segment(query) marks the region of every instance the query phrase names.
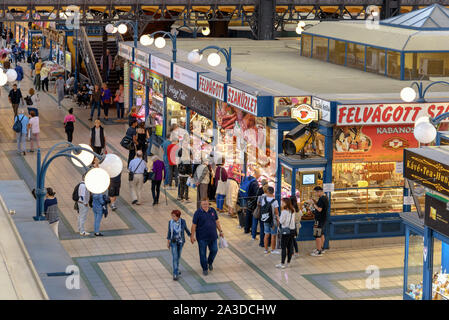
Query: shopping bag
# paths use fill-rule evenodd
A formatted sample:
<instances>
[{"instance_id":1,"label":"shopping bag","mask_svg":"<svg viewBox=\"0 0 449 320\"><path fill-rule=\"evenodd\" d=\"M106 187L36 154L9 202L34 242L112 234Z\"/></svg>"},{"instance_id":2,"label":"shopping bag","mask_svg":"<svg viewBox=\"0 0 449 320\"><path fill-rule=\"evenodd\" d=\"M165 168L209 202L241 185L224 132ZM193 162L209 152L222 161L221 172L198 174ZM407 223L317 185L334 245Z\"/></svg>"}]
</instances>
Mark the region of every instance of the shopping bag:
<instances>
[{"instance_id":1,"label":"shopping bag","mask_svg":"<svg viewBox=\"0 0 449 320\"><path fill-rule=\"evenodd\" d=\"M161 137L163 132L163 126L161 125L156 125L155 135L156 133L156 135Z\"/></svg>"},{"instance_id":2,"label":"shopping bag","mask_svg":"<svg viewBox=\"0 0 449 320\"><path fill-rule=\"evenodd\" d=\"M188 187L195 188L196 186L194 181L193 178L189 177L187 180L187 183L186 184Z\"/></svg>"},{"instance_id":3,"label":"shopping bag","mask_svg":"<svg viewBox=\"0 0 449 320\"><path fill-rule=\"evenodd\" d=\"M222 249L227 248L228 248L228 244L226 239L224 237L220 237L219 247Z\"/></svg>"}]
</instances>

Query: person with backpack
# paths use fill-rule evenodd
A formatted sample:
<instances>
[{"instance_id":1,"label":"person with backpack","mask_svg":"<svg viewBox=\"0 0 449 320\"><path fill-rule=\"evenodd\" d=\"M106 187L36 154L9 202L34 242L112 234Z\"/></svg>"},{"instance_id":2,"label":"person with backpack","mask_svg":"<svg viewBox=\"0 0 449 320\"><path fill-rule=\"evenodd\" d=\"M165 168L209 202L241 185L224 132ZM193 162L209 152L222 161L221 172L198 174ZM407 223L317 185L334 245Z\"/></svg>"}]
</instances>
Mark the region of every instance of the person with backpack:
<instances>
[{"instance_id":1,"label":"person with backpack","mask_svg":"<svg viewBox=\"0 0 449 320\"><path fill-rule=\"evenodd\" d=\"M30 117L27 127L28 125L28 130L30 130L30 135L31 139L30 148L29 152L34 152L34 144L35 142L38 149L40 148L39 137L40 130L39 121L39 117L37 116L36 115L34 111L31 111L30 113L31 119Z\"/></svg>"},{"instance_id":2,"label":"person with backpack","mask_svg":"<svg viewBox=\"0 0 449 320\"><path fill-rule=\"evenodd\" d=\"M17 75L17 76L16 80L18 88L20 88L20 84L23 79L24 75L23 68L19 65L17 65L14 70L16 71Z\"/></svg>"},{"instance_id":3,"label":"person with backpack","mask_svg":"<svg viewBox=\"0 0 449 320\"><path fill-rule=\"evenodd\" d=\"M318 200L312 199L309 202L313 211L315 217L314 220L313 235L315 239L316 244L316 248L311 254L311 256L322 256L325 250L324 249L325 235L324 228L326 223L329 204L329 200L323 191L323 187L317 186L314 189L315 195Z\"/></svg>"},{"instance_id":4,"label":"person with backpack","mask_svg":"<svg viewBox=\"0 0 449 320\"><path fill-rule=\"evenodd\" d=\"M217 208L221 214L222 213L226 211L223 210L224 201L226 193L227 173L226 169L224 167L224 161L222 158L220 163L217 167L215 173L216 195L216 202Z\"/></svg>"},{"instance_id":5,"label":"person with backpack","mask_svg":"<svg viewBox=\"0 0 449 320\"><path fill-rule=\"evenodd\" d=\"M35 94L35 90L32 88L29 89L29 93L24 99L25 103L27 106L28 112L31 113L31 111L34 111L37 117L38 115L38 103L40 100L37 94Z\"/></svg>"},{"instance_id":6,"label":"person with backpack","mask_svg":"<svg viewBox=\"0 0 449 320\"><path fill-rule=\"evenodd\" d=\"M85 222L86 222L89 210L89 205L91 197L90 193L86 187L83 181L76 186L74 191L72 195L72 199L77 202L76 203L78 210L79 215L78 218L78 229L81 236L87 236L91 234L85 231Z\"/></svg>"},{"instance_id":7,"label":"person with backpack","mask_svg":"<svg viewBox=\"0 0 449 320\"><path fill-rule=\"evenodd\" d=\"M208 198L208 186L210 182L211 177L211 173L208 166L208 162L209 161L205 160L200 164L198 166L194 174L194 181L197 187L197 209L201 208L200 207L201 199Z\"/></svg>"},{"instance_id":8,"label":"person with backpack","mask_svg":"<svg viewBox=\"0 0 449 320\"><path fill-rule=\"evenodd\" d=\"M256 240L257 232L257 226L260 225L259 237L260 237L259 245L260 247L264 247L264 223L261 219L260 212L260 206L261 198L267 191L268 185L268 181L264 178L261 183L261 187L259 187L257 195L257 205L258 209L257 211L258 215L254 215L254 210L253 212L252 225L251 230L252 240Z\"/></svg>"},{"instance_id":9,"label":"person with backpack","mask_svg":"<svg viewBox=\"0 0 449 320\"><path fill-rule=\"evenodd\" d=\"M49 223L50 226L54 232L57 238L59 239L59 234L58 230L59 222L59 215L57 198L55 197L55 193L52 188L49 187L45 190L47 190L46 198L44 202L44 212L46 219Z\"/></svg>"},{"instance_id":10,"label":"person with backpack","mask_svg":"<svg viewBox=\"0 0 449 320\"><path fill-rule=\"evenodd\" d=\"M103 235L100 231L100 226L103 215L107 218L108 213L107 204L111 202L110 201L109 197L104 193L100 193L102 194L92 194L92 210L94 214L94 234L97 238L99 236L103 236Z\"/></svg>"},{"instance_id":11,"label":"person with backpack","mask_svg":"<svg viewBox=\"0 0 449 320\"><path fill-rule=\"evenodd\" d=\"M244 221L244 231L246 235L251 232L253 212L257 206L257 196L259 189L259 185L258 180L260 176L260 172L256 169L254 173L254 176L250 175L244 178L240 186L239 193L239 198L243 200L241 202L246 209L246 213Z\"/></svg>"},{"instance_id":12,"label":"person with backpack","mask_svg":"<svg viewBox=\"0 0 449 320\"><path fill-rule=\"evenodd\" d=\"M295 215L295 210L291 202L290 198L283 198L281 202L280 229L281 227L281 247L282 251L281 258L281 263L276 265L276 268L284 269L289 266L293 253L293 246L294 236L296 228ZM287 264L284 263L287 257Z\"/></svg>"},{"instance_id":13,"label":"person with backpack","mask_svg":"<svg viewBox=\"0 0 449 320\"><path fill-rule=\"evenodd\" d=\"M168 222L167 244L167 248L171 250L173 265L173 280L177 281L181 273L179 270L179 261L181 257L182 249L185 243L185 232L190 237L192 233L188 230L186 221L180 217L182 213L178 210L172 210L171 215L172 219Z\"/></svg>"},{"instance_id":14,"label":"person with backpack","mask_svg":"<svg viewBox=\"0 0 449 320\"><path fill-rule=\"evenodd\" d=\"M276 241L279 218L279 206L277 201L274 196L274 188L270 186L267 187L265 195L260 198L260 203L261 207L260 212L261 216L261 220L264 224L264 242L265 254L269 254L268 243L271 237L271 253L280 254L279 250L276 250Z\"/></svg>"},{"instance_id":15,"label":"person with backpack","mask_svg":"<svg viewBox=\"0 0 449 320\"><path fill-rule=\"evenodd\" d=\"M11 103L14 113L15 116L17 116L17 113L20 103L25 104L22 102L24 102L22 94L20 89L18 89L17 84L13 84L13 88L10 91L8 97L10 103Z\"/></svg>"},{"instance_id":16,"label":"person with backpack","mask_svg":"<svg viewBox=\"0 0 449 320\"><path fill-rule=\"evenodd\" d=\"M20 108L19 113L19 114L15 116L14 121L13 129L16 133L17 141L17 152L20 154L26 155L26 138L28 127L29 118L24 114L24 110Z\"/></svg>"},{"instance_id":17,"label":"person with backpack","mask_svg":"<svg viewBox=\"0 0 449 320\"><path fill-rule=\"evenodd\" d=\"M73 108L70 108L68 111L68 115L65 116L64 121L64 126L67 137L67 141L70 142L72 142L73 138L74 126L75 121L76 123L76 119L74 115L73 114Z\"/></svg>"}]
</instances>

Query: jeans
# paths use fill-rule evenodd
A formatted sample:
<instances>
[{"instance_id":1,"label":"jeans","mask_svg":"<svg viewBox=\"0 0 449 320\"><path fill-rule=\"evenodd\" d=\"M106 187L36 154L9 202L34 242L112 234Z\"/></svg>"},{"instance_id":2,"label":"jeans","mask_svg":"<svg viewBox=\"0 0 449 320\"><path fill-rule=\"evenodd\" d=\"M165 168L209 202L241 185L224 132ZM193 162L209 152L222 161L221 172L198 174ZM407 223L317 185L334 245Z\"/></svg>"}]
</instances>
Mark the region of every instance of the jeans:
<instances>
[{"instance_id":1,"label":"jeans","mask_svg":"<svg viewBox=\"0 0 449 320\"><path fill-rule=\"evenodd\" d=\"M170 166L169 165L168 160L167 162L164 160L165 173L168 173L169 171ZM165 186L168 185L169 179L169 174L165 174L164 184Z\"/></svg>"},{"instance_id":2,"label":"jeans","mask_svg":"<svg viewBox=\"0 0 449 320\"><path fill-rule=\"evenodd\" d=\"M178 187L178 169L177 165L170 165L169 176L168 184L169 184L171 188L172 184L173 178L175 181L175 186Z\"/></svg>"},{"instance_id":3,"label":"jeans","mask_svg":"<svg viewBox=\"0 0 449 320\"><path fill-rule=\"evenodd\" d=\"M161 182L162 182L161 180L159 181L153 180L152 183L151 189L152 191L153 203L158 203L159 201L160 192Z\"/></svg>"},{"instance_id":4,"label":"jeans","mask_svg":"<svg viewBox=\"0 0 449 320\"><path fill-rule=\"evenodd\" d=\"M48 89L49 79L48 77L42 80L42 90L43 92L47 91L48 93ZM46 87L46 91L45 89Z\"/></svg>"},{"instance_id":5,"label":"jeans","mask_svg":"<svg viewBox=\"0 0 449 320\"><path fill-rule=\"evenodd\" d=\"M84 226L87 219L88 211L89 211L89 207L87 204L85 205L79 202L78 203L79 209L78 224L78 228L80 233L86 232Z\"/></svg>"},{"instance_id":6,"label":"jeans","mask_svg":"<svg viewBox=\"0 0 449 320\"><path fill-rule=\"evenodd\" d=\"M108 103L104 103L103 101L103 107L104 115L107 119L109 110L110 104Z\"/></svg>"},{"instance_id":7,"label":"jeans","mask_svg":"<svg viewBox=\"0 0 449 320\"><path fill-rule=\"evenodd\" d=\"M188 196L189 190L187 183L188 177L179 177L178 194L178 198L186 200L190 199L189 198L189 194Z\"/></svg>"},{"instance_id":8,"label":"jeans","mask_svg":"<svg viewBox=\"0 0 449 320\"><path fill-rule=\"evenodd\" d=\"M99 233L100 229L100 225L103 215L102 208L98 208L100 209L94 209L94 231L95 233Z\"/></svg>"},{"instance_id":9,"label":"jeans","mask_svg":"<svg viewBox=\"0 0 449 320\"><path fill-rule=\"evenodd\" d=\"M148 146L147 153L148 155L152 154L152 148L154 136L154 134L151 134L148 140Z\"/></svg>"},{"instance_id":10,"label":"jeans","mask_svg":"<svg viewBox=\"0 0 449 320\"><path fill-rule=\"evenodd\" d=\"M100 102L94 102L96 101L92 102L92 107L91 111L90 118L92 118L96 108L98 110L97 113L97 118L100 118L101 108Z\"/></svg>"},{"instance_id":11,"label":"jeans","mask_svg":"<svg viewBox=\"0 0 449 320\"><path fill-rule=\"evenodd\" d=\"M21 133L16 133L17 139L17 148L18 152L25 152L26 150L26 133L19 132Z\"/></svg>"},{"instance_id":12,"label":"jeans","mask_svg":"<svg viewBox=\"0 0 449 320\"><path fill-rule=\"evenodd\" d=\"M216 199L217 208L220 210L223 210L224 201L225 197L225 195L219 194L217 194Z\"/></svg>"},{"instance_id":13,"label":"jeans","mask_svg":"<svg viewBox=\"0 0 449 320\"><path fill-rule=\"evenodd\" d=\"M173 267L173 274L174 276L178 276L179 274L179 262L181 255L183 247L183 244L175 243L170 243L171 251L172 255Z\"/></svg>"},{"instance_id":14,"label":"jeans","mask_svg":"<svg viewBox=\"0 0 449 320\"><path fill-rule=\"evenodd\" d=\"M287 258L287 263L290 263L293 253L293 238L294 236L290 233L286 235L282 234L281 239L281 247L282 251L281 256L281 263L284 264L285 262L286 256Z\"/></svg>"},{"instance_id":15,"label":"jeans","mask_svg":"<svg viewBox=\"0 0 449 320\"><path fill-rule=\"evenodd\" d=\"M36 90L40 91L41 87L41 79L40 74L36 74L34 83L35 87Z\"/></svg>"},{"instance_id":16,"label":"jeans","mask_svg":"<svg viewBox=\"0 0 449 320\"><path fill-rule=\"evenodd\" d=\"M116 103L117 115L117 119L123 119L124 117L124 103L120 103L118 102Z\"/></svg>"},{"instance_id":17,"label":"jeans","mask_svg":"<svg viewBox=\"0 0 449 320\"><path fill-rule=\"evenodd\" d=\"M264 227L264 223L259 219L253 217L252 220L252 229L251 227L252 238L255 239L257 234L257 229L258 223L260 226L260 232L259 237L260 235L260 241L259 245L262 246L264 245L264 234L265 236Z\"/></svg>"},{"instance_id":18,"label":"jeans","mask_svg":"<svg viewBox=\"0 0 449 320\"><path fill-rule=\"evenodd\" d=\"M218 251L217 240L218 239L213 239L215 240L198 240L198 244L200 259L201 266L203 270L203 271L207 270L209 265L212 265L216 256ZM209 249L209 255L210 256L206 257L207 253L207 246Z\"/></svg>"}]
</instances>

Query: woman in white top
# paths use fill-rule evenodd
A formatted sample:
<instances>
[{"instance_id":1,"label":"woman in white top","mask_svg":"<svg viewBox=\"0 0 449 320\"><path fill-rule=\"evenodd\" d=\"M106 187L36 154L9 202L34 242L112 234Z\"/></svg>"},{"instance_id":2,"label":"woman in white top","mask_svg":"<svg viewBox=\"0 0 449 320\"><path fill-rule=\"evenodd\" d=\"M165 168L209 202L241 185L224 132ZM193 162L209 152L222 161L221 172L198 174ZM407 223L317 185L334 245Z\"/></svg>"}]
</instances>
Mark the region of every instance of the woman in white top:
<instances>
[{"instance_id":1,"label":"woman in white top","mask_svg":"<svg viewBox=\"0 0 449 320\"><path fill-rule=\"evenodd\" d=\"M296 227L295 210L293 206L290 198L283 198L281 204L281 213L280 217L281 235L281 247L282 251L281 258L281 263L275 266L278 268L284 269L287 266L289 266L293 253L293 244L295 231ZM287 257L287 265L284 263Z\"/></svg>"},{"instance_id":2,"label":"woman in white top","mask_svg":"<svg viewBox=\"0 0 449 320\"><path fill-rule=\"evenodd\" d=\"M34 110L30 111L30 113L31 117L28 124L28 128L31 132L31 144L29 152L34 152L34 143L36 143L38 149L40 148L39 141L39 135L40 131L39 124L39 118L36 114Z\"/></svg>"}]
</instances>

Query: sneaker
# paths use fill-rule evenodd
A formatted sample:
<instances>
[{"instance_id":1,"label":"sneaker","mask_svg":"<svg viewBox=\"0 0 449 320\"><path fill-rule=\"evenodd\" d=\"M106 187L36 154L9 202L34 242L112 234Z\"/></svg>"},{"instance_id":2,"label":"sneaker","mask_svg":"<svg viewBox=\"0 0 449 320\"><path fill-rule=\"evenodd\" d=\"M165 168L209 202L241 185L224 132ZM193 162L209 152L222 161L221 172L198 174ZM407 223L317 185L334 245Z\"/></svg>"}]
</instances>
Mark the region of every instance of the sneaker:
<instances>
[{"instance_id":1,"label":"sneaker","mask_svg":"<svg viewBox=\"0 0 449 320\"><path fill-rule=\"evenodd\" d=\"M136 204L137 202L137 200L133 200L132 203L132 204Z\"/></svg>"},{"instance_id":2,"label":"sneaker","mask_svg":"<svg viewBox=\"0 0 449 320\"><path fill-rule=\"evenodd\" d=\"M98 236L96 237L101 236L105 236L101 233L95 233L95 236Z\"/></svg>"},{"instance_id":3,"label":"sneaker","mask_svg":"<svg viewBox=\"0 0 449 320\"><path fill-rule=\"evenodd\" d=\"M203 270L203 275L206 276L208 275L208 270Z\"/></svg>"},{"instance_id":4,"label":"sneaker","mask_svg":"<svg viewBox=\"0 0 449 320\"><path fill-rule=\"evenodd\" d=\"M213 264L209 265L209 270L212 271L213 271L213 265L211 265Z\"/></svg>"},{"instance_id":5,"label":"sneaker","mask_svg":"<svg viewBox=\"0 0 449 320\"><path fill-rule=\"evenodd\" d=\"M80 235L83 236L88 236L91 234L88 232L81 232Z\"/></svg>"},{"instance_id":6,"label":"sneaker","mask_svg":"<svg viewBox=\"0 0 449 320\"><path fill-rule=\"evenodd\" d=\"M179 201L183 201L183 199L179 197L176 199Z\"/></svg>"},{"instance_id":7,"label":"sneaker","mask_svg":"<svg viewBox=\"0 0 449 320\"><path fill-rule=\"evenodd\" d=\"M264 254L270 254L270 251L268 250L264 250Z\"/></svg>"},{"instance_id":8,"label":"sneaker","mask_svg":"<svg viewBox=\"0 0 449 320\"><path fill-rule=\"evenodd\" d=\"M114 205L111 205L111 210L114 211L118 208Z\"/></svg>"},{"instance_id":9,"label":"sneaker","mask_svg":"<svg viewBox=\"0 0 449 320\"><path fill-rule=\"evenodd\" d=\"M311 256L319 257L322 256L322 253L319 251L315 251L317 252L313 252L312 251Z\"/></svg>"},{"instance_id":10,"label":"sneaker","mask_svg":"<svg viewBox=\"0 0 449 320\"><path fill-rule=\"evenodd\" d=\"M242 229L242 226L238 225L237 227L238 229Z\"/></svg>"},{"instance_id":11,"label":"sneaker","mask_svg":"<svg viewBox=\"0 0 449 320\"><path fill-rule=\"evenodd\" d=\"M87 119L90 121L92 121L92 118Z\"/></svg>"},{"instance_id":12,"label":"sneaker","mask_svg":"<svg viewBox=\"0 0 449 320\"><path fill-rule=\"evenodd\" d=\"M285 269L285 265L281 263L282 264L278 264L275 266L276 268Z\"/></svg>"},{"instance_id":13,"label":"sneaker","mask_svg":"<svg viewBox=\"0 0 449 320\"><path fill-rule=\"evenodd\" d=\"M255 238L251 238L252 241L255 241L257 239Z\"/></svg>"},{"instance_id":14,"label":"sneaker","mask_svg":"<svg viewBox=\"0 0 449 320\"><path fill-rule=\"evenodd\" d=\"M322 255L323 254L325 253L325 249L323 248L321 251Z\"/></svg>"},{"instance_id":15,"label":"sneaker","mask_svg":"<svg viewBox=\"0 0 449 320\"><path fill-rule=\"evenodd\" d=\"M178 276L174 275L173 278L174 281L177 281L178 280Z\"/></svg>"},{"instance_id":16,"label":"sneaker","mask_svg":"<svg viewBox=\"0 0 449 320\"><path fill-rule=\"evenodd\" d=\"M319 250L315 249L310 253L317 253L318 251Z\"/></svg>"},{"instance_id":17,"label":"sneaker","mask_svg":"<svg viewBox=\"0 0 449 320\"><path fill-rule=\"evenodd\" d=\"M281 251L277 249L276 250L272 250L272 253L275 254L281 254Z\"/></svg>"}]
</instances>

